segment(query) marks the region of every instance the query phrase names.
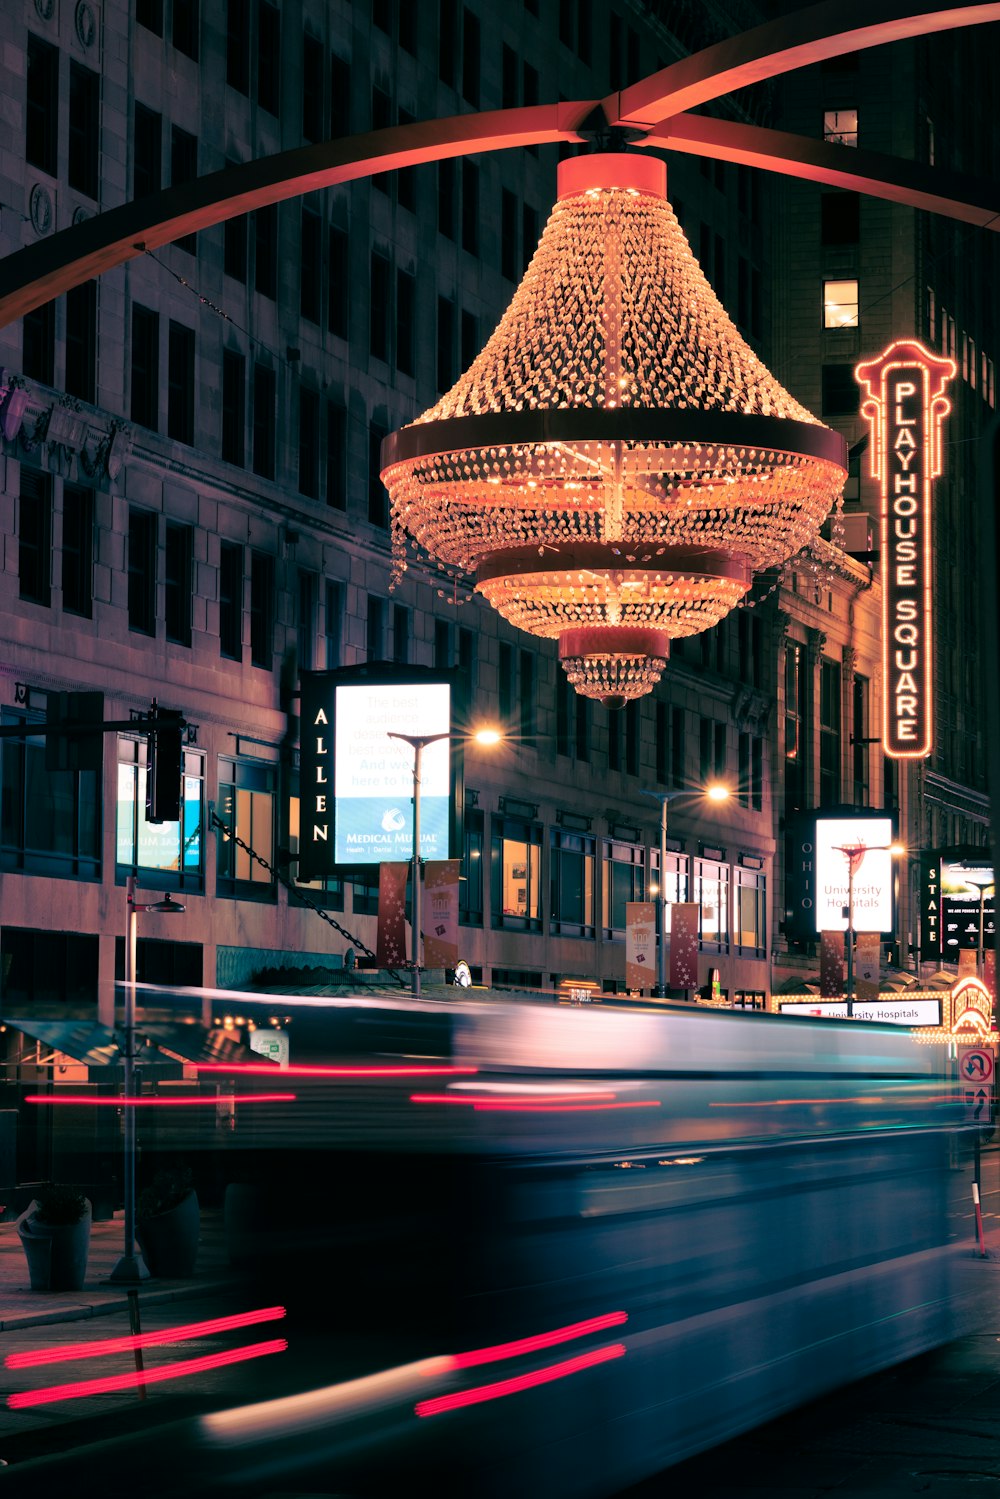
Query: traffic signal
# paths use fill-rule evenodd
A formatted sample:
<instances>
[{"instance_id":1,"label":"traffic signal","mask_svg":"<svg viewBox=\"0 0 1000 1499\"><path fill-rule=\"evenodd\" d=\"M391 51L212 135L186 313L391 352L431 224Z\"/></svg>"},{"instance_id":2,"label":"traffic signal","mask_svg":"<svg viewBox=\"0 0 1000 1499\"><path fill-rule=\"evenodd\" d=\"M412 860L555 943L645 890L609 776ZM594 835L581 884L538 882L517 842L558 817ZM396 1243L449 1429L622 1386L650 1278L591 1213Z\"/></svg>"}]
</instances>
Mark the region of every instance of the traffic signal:
<instances>
[{"instance_id":1,"label":"traffic signal","mask_svg":"<svg viewBox=\"0 0 1000 1499\"><path fill-rule=\"evenodd\" d=\"M183 714L179 710L159 709L154 701L147 740L146 821L150 823L176 822L180 819L182 792L182 766L183 756L182 733L184 723Z\"/></svg>"}]
</instances>

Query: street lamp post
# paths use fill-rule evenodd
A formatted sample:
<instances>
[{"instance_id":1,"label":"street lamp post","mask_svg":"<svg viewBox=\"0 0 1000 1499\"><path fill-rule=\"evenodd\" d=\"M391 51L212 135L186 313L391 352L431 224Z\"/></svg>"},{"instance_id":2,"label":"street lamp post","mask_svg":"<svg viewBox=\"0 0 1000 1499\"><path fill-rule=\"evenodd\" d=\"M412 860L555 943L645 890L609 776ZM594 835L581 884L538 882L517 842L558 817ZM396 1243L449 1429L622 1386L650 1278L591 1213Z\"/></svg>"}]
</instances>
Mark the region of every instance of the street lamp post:
<instances>
[{"instance_id":1,"label":"street lamp post","mask_svg":"<svg viewBox=\"0 0 1000 1499\"><path fill-rule=\"evenodd\" d=\"M135 901L136 878L130 875L126 881L126 930L123 1047L124 1079L123 1092L124 1114L123 1126L124 1152L123 1192L124 1202L124 1252L111 1271L109 1279L116 1283L136 1283L148 1279L150 1273L135 1242L136 1195L135 1189L136 1161L136 1110L133 1101L136 1095L135 1050L135 1007L136 985L137 919L138 912L181 913L186 908L168 895L161 901L144 903Z\"/></svg>"},{"instance_id":2,"label":"street lamp post","mask_svg":"<svg viewBox=\"0 0 1000 1499\"><path fill-rule=\"evenodd\" d=\"M902 855L905 851L901 845L895 844L875 846L862 844L855 844L835 847L834 851L843 853L848 862L848 901L846 909L847 925L847 957L845 995L848 1018L853 1016L854 956L854 877L856 870L860 867L864 854L870 852L888 852L894 856Z\"/></svg>"},{"instance_id":3,"label":"street lamp post","mask_svg":"<svg viewBox=\"0 0 1000 1499\"><path fill-rule=\"evenodd\" d=\"M976 974L979 979L984 979L984 933L985 901L987 892L994 889L993 871L967 869L964 874L966 884L978 889L979 897L979 906Z\"/></svg>"},{"instance_id":4,"label":"street lamp post","mask_svg":"<svg viewBox=\"0 0 1000 1499\"><path fill-rule=\"evenodd\" d=\"M664 999L667 992L667 966L666 919L668 903L666 881L668 803L677 796L699 794L698 792L668 792L643 789L642 793L658 801L660 806L659 869L658 907L659 915L659 937L657 959L657 978L656 997ZM712 801L722 801L728 799L730 792L723 784L713 784L700 792Z\"/></svg>"}]
</instances>

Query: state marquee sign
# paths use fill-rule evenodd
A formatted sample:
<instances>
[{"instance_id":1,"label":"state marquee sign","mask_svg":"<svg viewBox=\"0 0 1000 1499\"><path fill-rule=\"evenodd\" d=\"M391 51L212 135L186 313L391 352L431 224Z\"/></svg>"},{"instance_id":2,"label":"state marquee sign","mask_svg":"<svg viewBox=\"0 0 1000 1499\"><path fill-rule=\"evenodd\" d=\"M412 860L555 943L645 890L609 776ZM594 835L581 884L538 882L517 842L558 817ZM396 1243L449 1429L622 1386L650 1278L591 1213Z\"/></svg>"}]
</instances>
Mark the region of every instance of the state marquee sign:
<instances>
[{"instance_id":1,"label":"state marquee sign","mask_svg":"<svg viewBox=\"0 0 1000 1499\"><path fill-rule=\"evenodd\" d=\"M941 436L943 418L952 409L944 389L957 370L953 360L932 354L914 339L896 341L879 356L859 364L854 373L864 392L860 410L871 427L871 476L881 481L881 564L883 599L883 748L887 758L925 758L933 747L933 655L931 602L932 558L931 481L942 473Z\"/></svg>"}]
</instances>

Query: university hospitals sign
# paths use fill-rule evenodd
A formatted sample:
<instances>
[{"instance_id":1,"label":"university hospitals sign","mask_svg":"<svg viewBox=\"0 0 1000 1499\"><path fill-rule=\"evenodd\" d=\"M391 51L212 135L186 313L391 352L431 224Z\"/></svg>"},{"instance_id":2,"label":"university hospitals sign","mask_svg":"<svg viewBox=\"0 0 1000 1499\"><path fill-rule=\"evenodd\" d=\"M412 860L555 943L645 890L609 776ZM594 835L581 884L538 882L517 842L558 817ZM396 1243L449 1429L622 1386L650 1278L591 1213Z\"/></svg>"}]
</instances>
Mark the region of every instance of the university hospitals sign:
<instances>
[{"instance_id":1,"label":"university hospitals sign","mask_svg":"<svg viewBox=\"0 0 1000 1499\"><path fill-rule=\"evenodd\" d=\"M871 426L871 474L881 481L881 562L883 597L883 749L888 758L926 758L933 746L931 575L932 563L931 481L941 473L941 427L951 405L944 392L947 382L957 373L954 361L934 355L915 340L899 340L878 357L858 364L855 374L864 392L860 410Z\"/></svg>"}]
</instances>

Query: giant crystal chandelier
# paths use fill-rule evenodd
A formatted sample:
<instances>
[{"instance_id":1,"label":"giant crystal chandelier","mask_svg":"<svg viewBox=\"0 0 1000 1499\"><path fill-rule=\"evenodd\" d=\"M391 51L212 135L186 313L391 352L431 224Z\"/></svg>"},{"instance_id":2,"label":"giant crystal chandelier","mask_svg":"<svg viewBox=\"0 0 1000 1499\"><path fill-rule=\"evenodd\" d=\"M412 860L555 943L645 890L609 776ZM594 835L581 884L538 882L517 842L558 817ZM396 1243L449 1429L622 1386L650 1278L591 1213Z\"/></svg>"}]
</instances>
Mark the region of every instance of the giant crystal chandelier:
<instances>
[{"instance_id":1,"label":"giant crystal chandelier","mask_svg":"<svg viewBox=\"0 0 1000 1499\"><path fill-rule=\"evenodd\" d=\"M407 535L446 566L475 575L476 588L511 624L540 637L557 639L560 660L577 691L616 707L651 690L664 668L670 641L713 626L747 594L755 570L780 564L812 538L841 492L846 470L845 443L790 397L741 337L698 266L668 202L664 163L636 153L582 155L559 164L558 198L527 272L502 320L473 364L431 409L384 441L382 478L391 496L395 578L404 570Z\"/></svg>"}]
</instances>

